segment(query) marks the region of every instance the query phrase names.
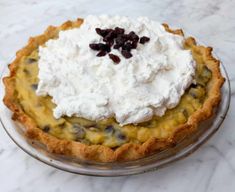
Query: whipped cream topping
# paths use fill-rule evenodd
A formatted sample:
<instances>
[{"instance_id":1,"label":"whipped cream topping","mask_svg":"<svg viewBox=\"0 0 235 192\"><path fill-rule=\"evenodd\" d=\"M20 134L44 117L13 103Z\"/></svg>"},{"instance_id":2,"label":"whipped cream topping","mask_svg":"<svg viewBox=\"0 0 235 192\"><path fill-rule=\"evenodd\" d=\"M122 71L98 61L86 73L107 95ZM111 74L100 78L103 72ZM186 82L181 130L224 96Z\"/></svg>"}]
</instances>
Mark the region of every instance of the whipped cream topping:
<instances>
[{"instance_id":1,"label":"whipped cream topping","mask_svg":"<svg viewBox=\"0 0 235 192\"><path fill-rule=\"evenodd\" d=\"M45 46L40 46L39 51L39 82L36 94L42 96L50 95L56 106L53 110L54 117L59 118L64 115L69 116L77 116L96 121L114 116L121 125L140 123L151 119L153 115L160 116L164 115L165 111L176 106L179 102L186 88L192 83L195 72L195 63L189 50L184 50L183 45L183 37L166 32L162 25L145 17L141 17L134 19L119 16L111 17L105 16L88 16L84 21L80 28L77 28L60 32L58 39L46 41ZM150 41L143 45L138 43L138 47L132 51L133 57L127 59L122 56L119 50L112 49L112 53L120 57L121 60L119 64L115 65L108 55L101 57L96 57L97 53L89 48L89 44L102 42L102 37L96 33L95 28L114 28L118 26L125 29L126 33L133 31L140 36L146 36L150 37Z\"/></svg>"}]
</instances>

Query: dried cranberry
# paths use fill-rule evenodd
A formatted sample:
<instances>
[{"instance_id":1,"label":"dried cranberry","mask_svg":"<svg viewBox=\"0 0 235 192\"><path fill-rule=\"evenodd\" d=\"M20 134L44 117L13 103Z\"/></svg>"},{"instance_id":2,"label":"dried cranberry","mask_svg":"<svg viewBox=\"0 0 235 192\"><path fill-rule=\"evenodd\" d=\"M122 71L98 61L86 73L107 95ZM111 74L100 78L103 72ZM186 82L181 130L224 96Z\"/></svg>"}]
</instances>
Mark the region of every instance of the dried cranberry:
<instances>
[{"instance_id":1,"label":"dried cranberry","mask_svg":"<svg viewBox=\"0 0 235 192\"><path fill-rule=\"evenodd\" d=\"M136 33L132 31L128 34L129 38L130 39L134 41L137 41L138 43L139 37L139 36L135 34Z\"/></svg>"},{"instance_id":2,"label":"dried cranberry","mask_svg":"<svg viewBox=\"0 0 235 192\"><path fill-rule=\"evenodd\" d=\"M122 46L117 44L116 44L112 47L115 49L118 49Z\"/></svg>"},{"instance_id":3,"label":"dried cranberry","mask_svg":"<svg viewBox=\"0 0 235 192\"><path fill-rule=\"evenodd\" d=\"M129 42L125 43L122 47L122 50L125 50L130 51L132 48L132 44Z\"/></svg>"},{"instance_id":4,"label":"dried cranberry","mask_svg":"<svg viewBox=\"0 0 235 192\"><path fill-rule=\"evenodd\" d=\"M99 57L102 57L106 55L107 53L108 52L101 50L103 51L97 52L99 53L95 56Z\"/></svg>"},{"instance_id":5,"label":"dried cranberry","mask_svg":"<svg viewBox=\"0 0 235 192\"><path fill-rule=\"evenodd\" d=\"M145 36L144 36L140 38L140 43L143 44L144 44L150 40L150 38Z\"/></svg>"},{"instance_id":6,"label":"dried cranberry","mask_svg":"<svg viewBox=\"0 0 235 192\"><path fill-rule=\"evenodd\" d=\"M114 42L114 40L110 40L110 41L105 43L111 48L113 46Z\"/></svg>"},{"instance_id":7,"label":"dried cranberry","mask_svg":"<svg viewBox=\"0 0 235 192\"><path fill-rule=\"evenodd\" d=\"M99 28L94 29L96 30L96 33L103 37L104 37L113 29L103 29L103 30Z\"/></svg>"},{"instance_id":8,"label":"dried cranberry","mask_svg":"<svg viewBox=\"0 0 235 192\"><path fill-rule=\"evenodd\" d=\"M116 27L114 30L116 34L124 34L125 30L122 28Z\"/></svg>"},{"instance_id":9,"label":"dried cranberry","mask_svg":"<svg viewBox=\"0 0 235 192\"><path fill-rule=\"evenodd\" d=\"M136 49L138 44L138 41L134 41L131 43L132 49Z\"/></svg>"},{"instance_id":10,"label":"dried cranberry","mask_svg":"<svg viewBox=\"0 0 235 192\"><path fill-rule=\"evenodd\" d=\"M121 48L121 54L127 59L132 57L132 55L131 50L137 48L139 41L142 45L143 44L149 41L151 39L148 37L144 36L140 38L139 37L134 31L129 32L131 33L125 34L125 29L118 27L113 28L115 29L105 29L97 28L95 29L97 33L98 34L104 38L102 39L104 43L95 43L89 44L90 48L94 50L99 51L97 55L99 57L105 56L106 54L110 52L112 47L114 48L112 49L117 49ZM110 53L109 56L113 61L113 62L118 64L120 62L120 58L116 55Z\"/></svg>"},{"instance_id":11,"label":"dried cranberry","mask_svg":"<svg viewBox=\"0 0 235 192\"><path fill-rule=\"evenodd\" d=\"M117 37L117 33L116 35L115 32L113 30L109 32L103 39L103 41L107 42L112 41L113 41L113 39Z\"/></svg>"},{"instance_id":12,"label":"dried cranberry","mask_svg":"<svg viewBox=\"0 0 235 192\"><path fill-rule=\"evenodd\" d=\"M119 35L115 40L116 44L120 46L121 46L125 43L126 39L121 35Z\"/></svg>"},{"instance_id":13,"label":"dried cranberry","mask_svg":"<svg viewBox=\"0 0 235 192\"><path fill-rule=\"evenodd\" d=\"M126 41L131 40L131 36L128 34L123 34L123 38L127 39L126 40Z\"/></svg>"},{"instance_id":14,"label":"dried cranberry","mask_svg":"<svg viewBox=\"0 0 235 192\"><path fill-rule=\"evenodd\" d=\"M112 29L105 29L105 30L107 34L111 32L111 31L115 31Z\"/></svg>"},{"instance_id":15,"label":"dried cranberry","mask_svg":"<svg viewBox=\"0 0 235 192\"><path fill-rule=\"evenodd\" d=\"M96 51L100 50L100 48L99 44L93 43L91 44L89 44L89 46L92 50L96 50Z\"/></svg>"},{"instance_id":16,"label":"dried cranberry","mask_svg":"<svg viewBox=\"0 0 235 192\"><path fill-rule=\"evenodd\" d=\"M102 30L99 28L95 28L97 34L101 35L102 37Z\"/></svg>"},{"instance_id":17,"label":"dried cranberry","mask_svg":"<svg viewBox=\"0 0 235 192\"><path fill-rule=\"evenodd\" d=\"M109 45L107 44L99 43L99 50L103 51L110 52L110 50L111 50Z\"/></svg>"},{"instance_id":18,"label":"dried cranberry","mask_svg":"<svg viewBox=\"0 0 235 192\"><path fill-rule=\"evenodd\" d=\"M137 34L133 31L131 31L131 33L130 31L128 35L131 36L135 35Z\"/></svg>"},{"instance_id":19,"label":"dried cranberry","mask_svg":"<svg viewBox=\"0 0 235 192\"><path fill-rule=\"evenodd\" d=\"M117 55L111 54L109 54L110 59L112 59L114 63L118 64L119 62L120 64L120 59Z\"/></svg>"},{"instance_id":20,"label":"dried cranberry","mask_svg":"<svg viewBox=\"0 0 235 192\"><path fill-rule=\"evenodd\" d=\"M122 50L121 52L123 56L127 59L132 57L132 55L129 51L125 50Z\"/></svg>"}]
</instances>

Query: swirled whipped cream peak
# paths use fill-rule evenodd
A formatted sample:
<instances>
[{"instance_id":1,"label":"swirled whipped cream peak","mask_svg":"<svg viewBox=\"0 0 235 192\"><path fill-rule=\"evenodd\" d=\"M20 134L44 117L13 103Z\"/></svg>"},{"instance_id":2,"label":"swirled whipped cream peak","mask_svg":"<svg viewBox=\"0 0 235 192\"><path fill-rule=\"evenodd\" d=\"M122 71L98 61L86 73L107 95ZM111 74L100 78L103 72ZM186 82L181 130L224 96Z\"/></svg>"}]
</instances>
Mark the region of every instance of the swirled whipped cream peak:
<instances>
[{"instance_id":1,"label":"swirled whipped cream peak","mask_svg":"<svg viewBox=\"0 0 235 192\"><path fill-rule=\"evenodd\" d=\"M192 83L195 72L195 64L190 51L183 48L183 37L166 32L162 25L145 17L140 17L136 19L132 19L127 17L117 16L112 17L104 15L102 16L88 16L80 27L60 32L58 38L47 41L44 46L39 47L39 72L38 74L39 82L36 94L42 96L50 95L56 106L53 110L54 117L59 118L62 116L76 116L85 118L91 120L98 121L107 118L114 117L120 125L135 124L149 120L154 116L163 116L166 110L175 107L179 102L187 87ZM121 53L120 49L112 49L110 53L114 54L120 58L120 62L116 64L110 59L108 54L101 57L97 57L97 51L92 50L89 46L92 43L103 43L103 38L96 32L95 28L109 29L113 29L116 27L124 28L126 33L133 31L140 37L146 36L151 40L144 44L138 43L136 49L131 50L132 57L127 59Z\"/></svg>"}]
</instances>

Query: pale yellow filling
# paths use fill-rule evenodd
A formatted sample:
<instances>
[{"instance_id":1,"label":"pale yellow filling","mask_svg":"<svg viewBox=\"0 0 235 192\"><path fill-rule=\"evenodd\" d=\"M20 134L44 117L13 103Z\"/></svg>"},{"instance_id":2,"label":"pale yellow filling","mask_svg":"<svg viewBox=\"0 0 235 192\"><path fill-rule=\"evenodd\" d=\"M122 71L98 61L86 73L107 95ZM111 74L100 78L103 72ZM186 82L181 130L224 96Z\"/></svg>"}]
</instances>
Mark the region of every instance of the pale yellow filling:
<instances>
[{"instance_id":1,"label":"pale yellow filling","mask_svg":"<svg viewBox=\"0 0 235 192\"><path fill-rule=\"evenodd\" d=\"M37 86L38 80L37 76L38 72L38 67L37 63L38 59L38 50L34 50L29 56L22 58L17 70L17 73L15 79L15 83L16 95L19 103L27 114L35 120L39 128L58 138L79 141L88 144L100 144L114 148L127 142L140 143L144 142L151 137L162 138L166 138L170 136L174 133L177 126L185 123L192 114L201 107L206 97L207 88L207 84L211 78L211 73L207 67L203 64L201 56L196 54L192 49L193 56L197 63L196 72L196 78L197 86L192 86L186 90L185 94L183 95L179 104L173 109L167 111L163 117L155 117L151 120L137 125L129 125L122 127L112 118L96 122L90 121L83 118L75 117L68 118L68 117L61 118L57 120L53 117L52 110L55 106L51 101L51 97L40 97L35 94L35 90Z\"/></svg>"}]
</instances>

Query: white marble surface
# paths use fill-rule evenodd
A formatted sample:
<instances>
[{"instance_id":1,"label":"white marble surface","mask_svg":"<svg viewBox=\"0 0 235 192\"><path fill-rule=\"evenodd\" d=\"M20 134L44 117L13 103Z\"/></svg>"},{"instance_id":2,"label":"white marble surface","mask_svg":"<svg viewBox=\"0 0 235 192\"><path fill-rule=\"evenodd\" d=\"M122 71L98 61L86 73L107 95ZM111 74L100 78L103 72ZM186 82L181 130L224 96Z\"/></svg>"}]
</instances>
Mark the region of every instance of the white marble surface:
<instances>
[{"instance_id":1,"label":"white marble surface","mask_svg":"<svg viewBox=\"0 0 235 192\"><path fill-rule=\"evenodd\" d=\"M50 24L59 24L66 20L84 16L88 14L99 14L103 13L127 15L132 16L146 15L153 19L168 23L174 26L181 27L208 45L212 46L227 68L231 80L232 90L232 98L229 112L220 130L205 144L197 151L189 157L160 170L140 175L124 177L110 178L105 178L82 176L72 174L57 170L41 163L27 155L13 143L0 126L0 191L3 192L17 191L21 192L36 191L84 191L88 192L93 191L108 191L129 192L160 191L167 192L198 191L202 192L217 191L235 191L235 131L234 127L235 121L234 117L235 111L235 67L234 63L235 57L235 13L234 9L235 5L235 0L177 0L167 0L163 1L151 0L128 1L124 0L115 1L107 0L37 0L0 0L0 72L4 67L14 57L14 53L25 44L29 36L39 34Z\"/></svg>"}]
</instances>

